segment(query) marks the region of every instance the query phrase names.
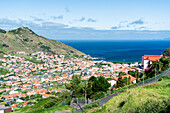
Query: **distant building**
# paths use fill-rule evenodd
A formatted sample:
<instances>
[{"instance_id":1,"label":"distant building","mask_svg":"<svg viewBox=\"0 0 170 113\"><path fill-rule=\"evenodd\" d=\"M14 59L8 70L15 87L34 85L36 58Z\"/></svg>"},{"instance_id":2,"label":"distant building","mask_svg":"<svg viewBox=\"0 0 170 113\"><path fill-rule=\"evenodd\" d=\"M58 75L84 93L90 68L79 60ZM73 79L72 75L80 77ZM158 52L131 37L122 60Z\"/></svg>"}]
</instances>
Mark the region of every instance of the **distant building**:
<instances>
[{"instance_id":1,"label":"distant building","mask_svg":"<svg viewBox=\"0 0 170 113\"><path fill-rule=\"evenodd\" d=\"M154 61L159 61L159 59L164 55L146 55L142 56L142 63L143 69L148 69L148 66L153 63L151 62Z\"/></svg>"},{"instance_id":2,"label":"distant building","mask_svg":"<svg viewBox=\"0 0 170 113\"><path fill-rule=\"evenodd\" d=\"M18 54L28 55L23 51L17 51L19 52L15 52Z\"/></svg>"}]
</instances>

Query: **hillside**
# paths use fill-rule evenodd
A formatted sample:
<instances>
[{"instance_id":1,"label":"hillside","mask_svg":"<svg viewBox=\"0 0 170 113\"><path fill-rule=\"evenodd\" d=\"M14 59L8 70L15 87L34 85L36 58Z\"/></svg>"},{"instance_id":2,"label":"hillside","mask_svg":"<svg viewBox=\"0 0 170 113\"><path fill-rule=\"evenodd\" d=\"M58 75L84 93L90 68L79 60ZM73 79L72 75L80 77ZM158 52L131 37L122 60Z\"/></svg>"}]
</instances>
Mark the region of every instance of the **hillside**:
<instances>
[{"instance_id":1,"label":"hillside","mask_svg":"<svg viewBox=\"0 0 170 113\"><path fill-rule=\"evenodd\" d=\"M35 102L36 104L32 106L27 106L19 109L15 109L14 112L15 113L53 113L57 111L65 111L69 112L73 110L73 108L69 106L64 105L60 105L61 101L60 99L51 97L49 97L47 98L41 99L37 102Z\"/></svg>"},{"instance_id":2,"label":"hillside","mask_svg":"<svg viewBox=\"0 0 170 113\"><path fill-rule=\"evenodd\" d=\"M109 101L101 108L95 108L88 111L88 113L92 113L90 112L97 113L137 113L150 113L155 112L153 113L159 112L163 112L161 113L168 112L169 112L170 108L170 87L170 75L168 75L161 78L160 78L158 82L154 83L141 87L133 89L130 90L122 93L115 97L114 97Z\"/></svg>"},{"instance_id":3,"label":"hillside","mask_svg":"<svg viewBox=\"0 0 170 113\"><path fill-rule=\"evenodd\" d=\"M163 55L164 53L164 56L170 56L170 48L168 48L164 51Z\"/></svg>"},{"instance_id":4,"label":"hillside","mask_svg":"<svg viewBox=\"0 0 170 113\"><path fill-rule=\"evenodd\" d=\"M40 36L33 32L33 31L26 27L21 27L16 29L8 31L7 31L0 29L0 46L4 47L3 48L3 50L12 50L16 52L19 51L24 51L29 54L34 52L41 51L46 51L51 53L62 54L68 54L85 55L85 54L67 45L55 40L48 39L42 36Z\"/></svg>"}]
</instances>

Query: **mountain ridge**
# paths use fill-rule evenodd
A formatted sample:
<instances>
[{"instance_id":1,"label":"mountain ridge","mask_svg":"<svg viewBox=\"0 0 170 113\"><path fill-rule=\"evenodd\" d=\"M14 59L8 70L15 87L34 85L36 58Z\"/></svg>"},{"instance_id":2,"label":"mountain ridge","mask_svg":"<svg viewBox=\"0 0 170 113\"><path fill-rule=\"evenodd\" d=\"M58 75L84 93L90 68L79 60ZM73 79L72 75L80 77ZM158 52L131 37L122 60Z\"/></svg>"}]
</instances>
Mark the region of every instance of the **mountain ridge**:
<instances>
[{"instance_id":1,"label":"mountain ridge","mask_svg":"<svg viewBox=\"0 0 170 113\"><path fill-rule=\"evenodd\" d=\"M8 50L12 50L16 52L19 51L24 51L28 54L29 54L40 51L45 51L49 53L61 54L68 55L74 55L72 54L79 55L85 55L85 54L65 44L58 41L46 38L37 34L33 31L27 27L19 27L19 28L12 30L6 31L2 29L0 29L0 43L3 48Z\"/></svg>"}]
</instances>

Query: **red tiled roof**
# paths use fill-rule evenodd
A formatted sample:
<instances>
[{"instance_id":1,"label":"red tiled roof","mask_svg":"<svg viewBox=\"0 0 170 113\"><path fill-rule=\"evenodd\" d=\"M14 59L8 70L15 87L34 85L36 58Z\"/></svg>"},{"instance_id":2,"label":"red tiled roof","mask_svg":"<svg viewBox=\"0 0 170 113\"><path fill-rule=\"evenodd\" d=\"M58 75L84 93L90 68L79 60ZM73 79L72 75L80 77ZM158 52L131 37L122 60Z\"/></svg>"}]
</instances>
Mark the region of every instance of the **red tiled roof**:
<instances>
[{"instance_id":1,"label":"red tiled roof","mask_svg":"<svg viewBox=\"0 0 170 113\"><path fill-rule=\"evenodd\" d=\"M154 61L158 61L162 56L163 55L144 55L144 59L147 60Z\"/></svg>"}]
</instances>

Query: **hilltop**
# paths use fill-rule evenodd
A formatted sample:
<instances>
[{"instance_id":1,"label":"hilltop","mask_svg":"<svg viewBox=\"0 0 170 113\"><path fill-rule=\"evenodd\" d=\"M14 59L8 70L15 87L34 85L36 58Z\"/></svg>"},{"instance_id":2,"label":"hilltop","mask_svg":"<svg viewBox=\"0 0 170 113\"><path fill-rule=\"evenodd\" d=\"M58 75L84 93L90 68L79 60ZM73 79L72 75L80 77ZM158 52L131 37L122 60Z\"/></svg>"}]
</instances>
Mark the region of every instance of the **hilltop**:
<instances>
[{"instance_id":1,"label":"hilltop","mask_svg":"<svg viewBox=\"0 0 170 113\"><path fill-rule=\"evenodd\" d=\"M21 27L16 29L8 31L7 31L0 29L0 41L1 51L10 50L17 52L18 51L24 51L28 54L29 54L40 51L45 51L50 53L61 54L67 55L69 54L74 55L72 54L79 55L85 55L85 54L69 46L58 41L46 38L42 36L40 36L27 27Z\"/></svg>"}]
</instances>

